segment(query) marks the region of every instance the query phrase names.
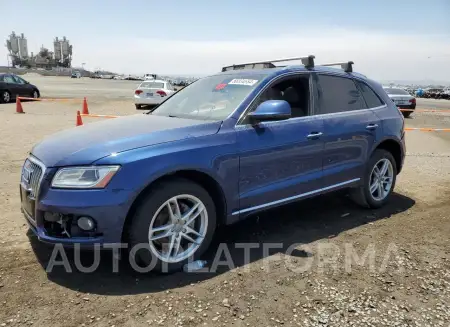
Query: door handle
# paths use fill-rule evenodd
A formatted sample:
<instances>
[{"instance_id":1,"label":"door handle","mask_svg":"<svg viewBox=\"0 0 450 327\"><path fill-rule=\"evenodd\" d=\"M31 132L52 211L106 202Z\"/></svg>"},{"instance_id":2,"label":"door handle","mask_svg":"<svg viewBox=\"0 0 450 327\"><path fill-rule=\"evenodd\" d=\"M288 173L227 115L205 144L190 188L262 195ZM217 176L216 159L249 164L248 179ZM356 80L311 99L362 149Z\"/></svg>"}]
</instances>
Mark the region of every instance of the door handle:
<instances>
[{"instance_id":1,"label":"door handle","mask_svg":"<svg viewBox=\"0 0 450 327\"><path fill-rule=\"evenodd\" d=\"M366 129L369 130L375 130L378 126L378 124L370 124L366 126Z\"/></svg>"},{"instance_id":2,"label":"door handle","mask_svg":"<svg viewBox=\"0 0 450 327\"><path fill-rule=\"evenodd\" d=\"M308 140L309 139L316 139L323 135L323 133L321 132L313 132L307 135Z\"/></svg>"}]
</instances>

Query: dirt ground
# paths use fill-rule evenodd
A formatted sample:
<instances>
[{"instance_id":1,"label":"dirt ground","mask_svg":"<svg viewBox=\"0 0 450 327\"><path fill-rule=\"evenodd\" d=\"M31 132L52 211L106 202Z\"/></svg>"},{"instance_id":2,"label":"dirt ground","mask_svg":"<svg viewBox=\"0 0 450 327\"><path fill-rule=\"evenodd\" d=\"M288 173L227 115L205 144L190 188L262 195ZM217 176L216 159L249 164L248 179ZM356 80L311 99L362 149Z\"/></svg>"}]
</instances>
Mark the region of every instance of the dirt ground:
<instances>
[{"instance_id":1,"label":"dirt ground","mask_svg":"<svg viewBox=\"0 0 450 327\"><path fill-rule=\"evenodd\" d=\"M235 267L222 266L217 273L175 273L170 275L140 274L132 270L126 260L122 260L119 273L112 273L112 256L107 254L102 255L99 269L87 275L73 268L72 274L56 268L51 274L45 271L53 248L38 243L30 234L20 210L19 185L21 166L33 144L54 132L75 126L75 110L81 110L81 97L87 96L91 113L100 114L127 115L136 113L131 97L136 83L127 81L73 80L67 78L23 76L41 87L43 97L79 98L72 102L57 102L23 103L24 115L15 114L15 104L0 105L0 206L2 210L0 236L0 326L334 326L450 326L450 132L407 132L407 155L404 169L398 178L394 196L387 206L378 210L363 210L354 205L342 194L329 195L270 211L219 231L213 248L218 249L221 242L227 244ZM417 113L405 121L408 127L450 127L450 113ZM282 247L265 253L259 248L251 251L250 263L245 263L244 252L236 247L235 243L282 243ZM450 101L418 100L418 108L450 108ZM88 266L93 261L91 253L83 253L82 262ZM99 118L84 118L85 123L97 122ZM205 257L213 262L215 251Z\"/></svg>"}]
</instances>

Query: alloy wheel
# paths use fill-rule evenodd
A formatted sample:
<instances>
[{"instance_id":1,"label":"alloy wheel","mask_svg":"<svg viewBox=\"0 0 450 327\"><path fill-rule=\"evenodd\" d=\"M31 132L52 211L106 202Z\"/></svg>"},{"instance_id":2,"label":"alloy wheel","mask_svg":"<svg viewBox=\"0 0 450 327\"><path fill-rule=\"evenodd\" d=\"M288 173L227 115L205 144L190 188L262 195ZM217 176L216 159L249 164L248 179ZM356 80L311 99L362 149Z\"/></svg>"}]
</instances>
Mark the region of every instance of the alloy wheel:
<instances>
[{"instance_id":1,"label":"alloy wheel","mask_svg":"<svg viewBox=\"0 0 450 327\"><path fill-rule=\"evenodd\" d=\"M37 91L33 91L33 98L37 99L38 97L38 92Z\"/></svg>"},{"instance_id":2,"label":"alloy wheel","mask_svg":"<svg viewBox=\"0 0 450 327\"><path fill-rule=\"evenodd\" d=\"M388 158L381 159L375 164L370 176L369 190L374 200L378 201L382 201L387 197L391 190L394 178L394 170L392 164Z\"/></svg>"},{"instance_id":3,"label":"alloy wheel","mask_svg":"<svg viewBox=\"0 0 450 327\"><path fill-rule=\"evenodd\" d=\"M3 94L3 102L8 103L10 102L10 95L9 93L5 91Z\"/></svg>"},{"instance_id":4,"label":"alloy wheel","mask_svg":"<svg viewBox=\"0 0 450 327\"><path fill-rule=\"evenodd\" d=\"M193 195L185 194L173 197L166 201L161 205L153 216L150 225L148 237L149 241L150 249L154 255L162 261L169 263L174 263L182 261L193 255L198 249L205 238L208 226L208 213L202 201Z\"/></svg>"}]
</instances>

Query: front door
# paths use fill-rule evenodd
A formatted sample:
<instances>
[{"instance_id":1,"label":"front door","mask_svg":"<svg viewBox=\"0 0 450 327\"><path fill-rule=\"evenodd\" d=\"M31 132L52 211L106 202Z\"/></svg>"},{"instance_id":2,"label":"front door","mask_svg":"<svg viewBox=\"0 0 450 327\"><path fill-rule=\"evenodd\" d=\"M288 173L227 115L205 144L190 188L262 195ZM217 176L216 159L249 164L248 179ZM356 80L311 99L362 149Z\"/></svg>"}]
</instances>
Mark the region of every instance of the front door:
<instances>
[{"instance_id":1,"label":"front door","mask_svg":"<svg viewBox=\"0 0 450 327\"><path fill-rule=\"evenodd\" d=\"M4 75L4 77L3 78L7 88L11 93L11 98L14 98L18 96L21 96L21 89L20 85L16 82L13 76L8 74L9 75Z\"/></svg>"},{"instance_id":2,"label":"front door","mask_svg":"<svg viewBox=\"0 0 450 327\"><path fill-rule=\"evenodd\" d=\"M325 187L338 187L358 183L364 175L367 161L376 139L377 132L381 130L381 124L379 119L372 110L368 109L365 101L352 78L348 77L325 75L318 75L318 113L324 122L324 134L323 139L325 143L323 157L323 170Z\"/></svg>"},{"instance_id":3,"label":"front door","mask_svg":"<svg viewBox=\"0 0 450 327\"><path fill-rule=\"evenodd\" d=\"M260 99L256 99L256 104L266 100L284 100L290 103L292 110L292 118L282 121L262 122L255 126L248 124L243 124L236 126L237 140L240 153L240 176L239 180L240 208L239 213L244 214L286 203L315 194L322 186L322 154L324 143L321 137L323 130L323 124L320 118L309 115L311 94L309 87L309 73L301 76L295 76L290 79L284 79L267 88L262 94Z\"/></svg>"}]
</instances>

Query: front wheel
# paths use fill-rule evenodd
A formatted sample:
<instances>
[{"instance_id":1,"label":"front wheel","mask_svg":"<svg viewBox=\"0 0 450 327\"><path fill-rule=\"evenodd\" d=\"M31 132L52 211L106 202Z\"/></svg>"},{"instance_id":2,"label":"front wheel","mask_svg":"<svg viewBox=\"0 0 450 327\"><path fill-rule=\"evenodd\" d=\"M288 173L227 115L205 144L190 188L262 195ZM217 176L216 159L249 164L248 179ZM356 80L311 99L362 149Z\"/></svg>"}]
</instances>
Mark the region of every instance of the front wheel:
<instances>
[{"instance_id":1,"label":"front wheel","mask_svg":"<svg viewBox=\"0 0 450 327\"><path fill-rule=\"evenodd\" d=\"M389 151L382 149L376 149L372 155L367 165L362 187L351 189L350 196L356 203L362 206L372 208L378 208L383 206L388 200L395 186L397 171L396 163L392 155Z\"/></svg>"},{"instance_id":2,"label":"front wheel","mask_svg":"<svg viewBox=\"0 0 450 327\"><path fill-rule=\"evenodd\" d=\"M140 250L135 252L136 259L145 269L163 272L171 272L179 269L190 260L196 260L206 251L210 244L216 227L216 212L214 203L207 191L197 184L189 180L181 179L175 179L160 183L153 188L137 209L129 230L129 237L131 252L134 248Z\"/></svg>"},{"instance_id":3,"label":"front wheel","mask_svg":"<svg viewBox=\"0 0 450 327\"><path fill-rule=\"evenodd\" d=\"M136 109L141 109L142 107L143 106L139 104L135 104Z\"/></svg>"}]
</instances>

